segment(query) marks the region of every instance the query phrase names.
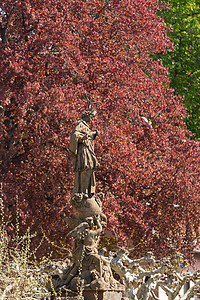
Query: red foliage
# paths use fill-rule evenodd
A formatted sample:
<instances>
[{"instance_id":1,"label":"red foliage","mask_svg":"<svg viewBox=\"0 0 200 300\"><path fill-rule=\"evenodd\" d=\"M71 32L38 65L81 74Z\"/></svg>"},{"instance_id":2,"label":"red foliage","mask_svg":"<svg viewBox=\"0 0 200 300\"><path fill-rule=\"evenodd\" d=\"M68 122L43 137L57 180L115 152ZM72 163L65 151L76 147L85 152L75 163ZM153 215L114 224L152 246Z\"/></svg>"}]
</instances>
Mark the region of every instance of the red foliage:
<instances>
[{"instance_id":1,"label":"red foliage","mask_svg":"<svg viewBox=\"0 0 200 300\"><path fill-rule=\"evenodd\" d=\"M0 88L1 98L1 127L0 131L1 145L0 152L2 181L6 215L9 222L13 222L16 208L16 194L19 198L20 220L24 228L29 225L32 231L38 231L38 240L42 235L42 229L50 240L60 247L67 247L67 230L62 213L69 214L71 210L69 202L73 184L73 176L71 164L68 154L68 144L71 131L89 97L99 114L91 126L102 131L96 145L96 153L101 166L96 175L98 190L106 193L104 210L108 217L108 227L115 232L118 243L127 243L134 248L134 254L143 254L150 249L159 254L169 253L174 246L188 254L193 246L199 224L199 202L200 162L199 143L190 140L183 121L185 113L181 100L175 96L167 78L167 70L157 61L153 61L150 54L161 52L170 47L164 23L156 14L159 9L157 0L110 0L106 1L98 0L87 1L79 0L2 0L0 6L1 35L0 48L1 58L0 62L1 82ZM40 249L40 253L46 254L52 246L44 244ZM152 126L144 122L141 115L152 121Z\"/></svg>"}]
</instances>

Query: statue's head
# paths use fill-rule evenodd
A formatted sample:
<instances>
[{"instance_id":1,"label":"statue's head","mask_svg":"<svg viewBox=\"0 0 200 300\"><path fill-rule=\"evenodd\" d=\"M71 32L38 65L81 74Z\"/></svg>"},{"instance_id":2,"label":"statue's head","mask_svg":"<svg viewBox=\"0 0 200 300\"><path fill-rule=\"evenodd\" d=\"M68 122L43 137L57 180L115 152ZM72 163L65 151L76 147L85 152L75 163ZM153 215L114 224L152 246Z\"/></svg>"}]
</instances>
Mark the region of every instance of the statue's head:
<instances>
[{"instance_id":1,"label":"statue's head","mask_svg":"<svg viewBox=\"0 0 200 300\"><path fill-rule=\"evenodd\" d=\"M92 108L88 108L82 113L82 117L81 117L84 121L89 122L94 118L97 112L97 110Z\"/></svg>"}]
</instances>

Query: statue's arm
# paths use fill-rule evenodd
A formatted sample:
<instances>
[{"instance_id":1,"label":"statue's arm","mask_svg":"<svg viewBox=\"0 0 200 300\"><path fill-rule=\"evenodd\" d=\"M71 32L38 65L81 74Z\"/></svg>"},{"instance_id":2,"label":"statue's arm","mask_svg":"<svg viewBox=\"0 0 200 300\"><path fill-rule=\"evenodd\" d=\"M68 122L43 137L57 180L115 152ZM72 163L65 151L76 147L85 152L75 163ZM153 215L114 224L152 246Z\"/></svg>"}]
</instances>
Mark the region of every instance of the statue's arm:
<instances>
[{"instance_id":1,"label":"statue's arm","mask_svg":"<svg viewBox=\"0 0 200 300\"><path fill-rule=\"evenodd\" d=\"M91 135L93 140L95 140L98 135L99 137L100 133L97 129L96 131L92 132Z\"/></svg>"},{"instance_id":2,"label":"statue's arm","mask_svg":"<svg viewBox=\"0 0 200 300\"><path fill-rule=\"evenodd\" d=\"M76 156L78 151L78 144L83 142L83 141L85 138L85 134L77 130L75 130L71 135L69 146L69 148L71 156Z\"/></svg>"}]
</instances>

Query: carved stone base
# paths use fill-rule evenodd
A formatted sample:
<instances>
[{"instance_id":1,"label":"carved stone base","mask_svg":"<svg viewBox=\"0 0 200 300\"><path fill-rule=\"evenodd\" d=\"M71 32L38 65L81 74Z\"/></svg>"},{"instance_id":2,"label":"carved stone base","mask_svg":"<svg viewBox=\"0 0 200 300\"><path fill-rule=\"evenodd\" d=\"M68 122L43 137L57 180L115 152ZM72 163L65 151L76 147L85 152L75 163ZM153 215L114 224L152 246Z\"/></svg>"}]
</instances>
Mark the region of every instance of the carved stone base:
<instances>
[{"instance_id":1,"label":"carved stone base","mask_svg":"<svg viewBox=\"0 0 200 300\"><path fill-rule=\"evenodd\" d=\"M81 295L76 294L78 293L71 291L67 291L69 292L63 291L61 294L61 299L63 300L67 299L68 300L106 300L123 300L122 293L122 291L98 291L86 290L88 291L83 291L83 294ZM54 300L55 299L53 295L50 300Z\"/></svg>"}]
</instances>

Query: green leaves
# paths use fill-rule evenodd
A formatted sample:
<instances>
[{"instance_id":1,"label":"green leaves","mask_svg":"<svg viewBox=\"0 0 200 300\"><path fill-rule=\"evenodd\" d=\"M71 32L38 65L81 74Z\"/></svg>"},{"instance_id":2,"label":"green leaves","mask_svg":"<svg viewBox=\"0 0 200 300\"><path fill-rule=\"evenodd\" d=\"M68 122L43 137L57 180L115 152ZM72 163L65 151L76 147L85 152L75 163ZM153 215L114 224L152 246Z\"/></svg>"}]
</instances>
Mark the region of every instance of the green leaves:
<instances>
[{"instance_id":1,"label":"green leaves","mask_svg":"<svg viewBox=\"0 0 200 300\"><path fill-rule=\"evenodd\" d=\"M172 9L165 9L159 14L164 18L166 23L171 29L169 34L174 44L175 49L172 50L163 55L157 55L157 58L161 58L164 66L168 67L170 72L171 87L174 88L176 94L184 96L184 103L190 116L187 117L186 122L188 129L195 133L198 139L200 136L200 95L200 52L200 25L199 21L200 17L200 10L198 0L189 0L181 1L169 0L169 5Z\"/></svg>"}]
</instances>

